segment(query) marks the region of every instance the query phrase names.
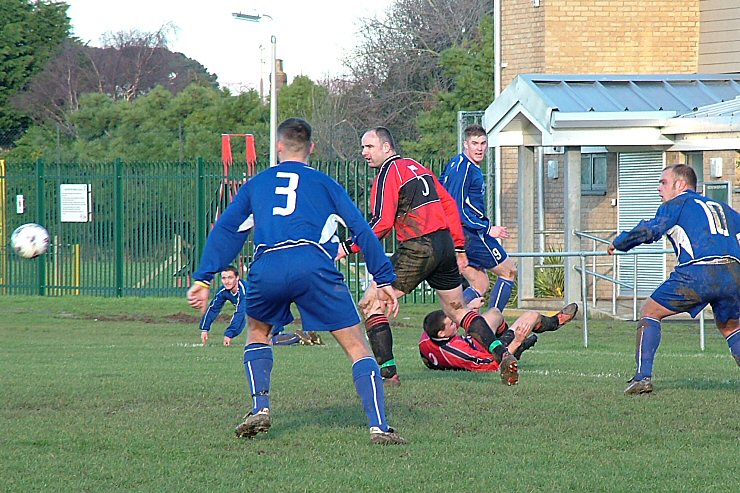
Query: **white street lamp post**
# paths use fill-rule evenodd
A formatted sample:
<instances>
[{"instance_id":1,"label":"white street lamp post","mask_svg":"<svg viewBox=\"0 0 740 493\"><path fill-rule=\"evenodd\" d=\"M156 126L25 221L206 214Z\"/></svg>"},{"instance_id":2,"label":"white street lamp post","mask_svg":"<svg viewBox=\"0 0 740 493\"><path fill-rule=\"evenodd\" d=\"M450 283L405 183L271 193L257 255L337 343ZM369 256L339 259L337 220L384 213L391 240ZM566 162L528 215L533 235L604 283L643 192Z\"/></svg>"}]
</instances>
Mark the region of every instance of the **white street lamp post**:
<instances>
[{"instance_id":1,"label":"white street lamp post","mask_svg":"<svg viewBox=\"0 0 740 493\"><path fill-rule=\"evenodd\" d=\"M271 35L271 59L270 92L270 166L274 166L277 164L276 147L277 108L277 85L276 62L276 35ZM256 15L237 13L231 13L235 19L253 22L258 22L263 18L273 19L269 14L260 14Z\"/></svg>"},{"instance_id":2,"label":"white street lamp post","mask_svg":"<svg viewBox=\"0 0 740 493\"><path fill-rule=\"evenodd\" d=\"M277 164L276 147L277 108L277 97L276 42L276 38L274 34L271 37L272 52L271 61L271 76L270 99L270 166L274 166Z\"/></svg>"}]
</instances>

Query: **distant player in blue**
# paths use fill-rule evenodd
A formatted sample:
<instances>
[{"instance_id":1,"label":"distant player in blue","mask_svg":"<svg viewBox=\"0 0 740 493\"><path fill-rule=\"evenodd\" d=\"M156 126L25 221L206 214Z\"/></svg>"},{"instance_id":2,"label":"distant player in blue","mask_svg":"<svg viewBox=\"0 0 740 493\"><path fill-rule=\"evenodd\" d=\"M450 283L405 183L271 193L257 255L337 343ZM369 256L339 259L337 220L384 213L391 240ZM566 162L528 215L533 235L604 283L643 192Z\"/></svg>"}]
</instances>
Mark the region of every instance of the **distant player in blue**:
<instances>
[{"instance_id":1,"label":"distant player in blue","mask_svg":"<svg viewBox=\"0 0 740 493\"><path fill-rule=\"evenodd\" d=\"M470 285L464 292L465 302L484 296L490 285L487 270L492 270L498 278L491 291L489 302L489 308L497 307L502 312L509 300L517 273L516 265L496 238L509 238L508 228L492 225L485 213L485 184L480 167L487 149L487 134L481 125L474 124L465 128L464 133L465 139L463 143L464 151L450 160L440 176L440 181L457 203L465 237L465 249L469 265L462 272Z\"/></svg>"},{"instance_id":2,"label":"distant player in blue","mask_svg":"<svg viewBox=\"0 0 740 493\"><path fill-rule=\"evenodd\" d=\"M238 270L232 266L227 266L220 274L223 287L217 291L201 319L199 326L201 333L201 339L203 346L207 344L210 328L219 315L226 302L230 302L236 309L224 333L223 346L230 346L232 339L240 335L246 325L246 304L244 300L246 293L246 283L239 278ZM282 334L283 326L277 326L273 328L271 341L272 345L289 345L299 343L304 339L295 333ZM311 338L306 338L309 342Z\"/></svg>"},{"instance_id":3,"label":"distant player in blue","mask_svg":"<svg viewBox=\"0 0 740 493\"><path fill-rule=\"evenodd\" d=\"M234 304L235 310L229 324L225 330L223 342L224 346L229 346L232 339L238 336L243 330L246 324L246 303L243 301L246 294L246 284L239 277L238 271L234 266L229 266L221 271L221 280L223 287L217 291L202 317L199 326L201 333L201 340L203 345L207 344L210 329L212 324L217 318L226 302Z\"/></svg>"},{"instance_id":4,"label":"distant player in blue","mask_svg":"<svg viewBox=\"0 0 740 493\"><path fill-rule=\"evenodd\" d=\"M643 305L637 331L636 358L637 370L624 394L640 394L652 392L653 361L661 339L661 319L680 312L689 312L693 318L708 304L712 307L717 327L724 337L736 362L740 364L740 215L727 204L709 199L696 193L697 174L688 166L679 164L667 167L661 175L658 190L663 202L653 219L642 221L629 232L623 232L608 246L607 253L613 255L615 250L628 251L638 245L657 241L665 234L673 246L677 259L676 267L667 280L658 287Z\"/></svg>"},{"instance_id":5,"label":"distant player in blue","mask_svg":"<svg viewBox=\"0 0 740 493\"><path fill-rule=\"evenodd\" d=\"M198 270L193 274L194 284L188 292L189 305L204 311L207 302L209 285L215 273L220 271L240 253L250 228L254 226L254 259L249 268L245 301L249 327L244 355L244 365L252 402L251 410L236 428L236 436L251 438L270 429L270 377L273 365L273 351L269 343L272 326L289 324L293 319L290 308L294 302L300 312L304 331L330 331L352 362L353 379L369 422L371 442L378 444L402 444L407 442L386 422L383 384L379 369L361 329L359 314L343 277L334 264L338 248L337 225L343 222L355 236L364 254L367 267L378 287L377 301L394 316L399 308L391 284L396 278L393 268L377 238L342 186L329 177L306 164L313 149L310 124L300 118L289 118L278 126L276 149L280 164L256 175L244 185L216 223L208 238Z\"/></svg>"}]
</instances>

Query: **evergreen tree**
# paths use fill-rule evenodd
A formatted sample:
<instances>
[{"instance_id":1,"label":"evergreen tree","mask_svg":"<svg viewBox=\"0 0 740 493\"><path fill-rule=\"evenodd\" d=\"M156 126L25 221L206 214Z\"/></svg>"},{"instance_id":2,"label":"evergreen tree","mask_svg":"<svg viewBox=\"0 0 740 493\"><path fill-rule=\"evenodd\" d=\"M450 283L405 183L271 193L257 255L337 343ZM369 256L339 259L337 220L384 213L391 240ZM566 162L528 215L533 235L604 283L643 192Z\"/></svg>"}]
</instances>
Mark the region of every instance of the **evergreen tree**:
<instances>
[{"instance_id":1,"label":"evergreen tree","mask_svg":"<svg viewBox=\"0 0 740 493\"><path fill-rule=\"evenodd\" d=\"M13 108L10 104L10 98L26 86L33 75L39 72L64 40L68 37L70 29L70 21L66 14L68 6L63 3L31 2L27 0L3 0L0 4L0 18L3 22L3 26L0 30L0 148L7 146L30 125L30 120L23 112Z\"/></svg>"}]
</instances>

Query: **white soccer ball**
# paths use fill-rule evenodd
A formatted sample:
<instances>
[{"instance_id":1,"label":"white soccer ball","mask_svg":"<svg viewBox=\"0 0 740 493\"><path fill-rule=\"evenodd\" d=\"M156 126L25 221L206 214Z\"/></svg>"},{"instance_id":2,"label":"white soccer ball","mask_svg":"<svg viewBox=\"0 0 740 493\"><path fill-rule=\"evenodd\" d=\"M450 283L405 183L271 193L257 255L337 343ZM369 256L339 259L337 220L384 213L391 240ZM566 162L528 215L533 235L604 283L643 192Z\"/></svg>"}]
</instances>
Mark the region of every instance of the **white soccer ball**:
<instances>
[{"instance_id":1,"label":"white soccer ball","mask_svg":"<svg viewBox=\"0 0 740 493\"><path fill-rule=\"evenodd\" d=\"M11 245L14 251L20 256L26 258L34 258L44 254L47 250L49 242L49 235L46 229L39 224L31 223L20 225L12 234L11 239Z\"/></svg>"}]
</instances>

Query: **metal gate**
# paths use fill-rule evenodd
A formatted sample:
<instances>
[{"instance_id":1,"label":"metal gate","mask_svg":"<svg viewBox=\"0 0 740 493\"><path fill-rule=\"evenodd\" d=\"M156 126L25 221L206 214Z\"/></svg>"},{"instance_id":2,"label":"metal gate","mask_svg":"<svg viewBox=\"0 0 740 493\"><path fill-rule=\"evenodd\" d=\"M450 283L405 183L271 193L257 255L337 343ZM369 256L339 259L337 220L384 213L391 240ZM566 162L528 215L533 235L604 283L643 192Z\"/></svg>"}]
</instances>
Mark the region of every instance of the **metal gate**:
<instances>
[{"instance_id":1,"label":"metal gate","mask_svg":"<svg viewBox=\"0 0 740 493\"><path fill-rule=\"evenodd\" d=\"M226 177L220 161L126 163L122 161L80 164L4 163L0 160L0 276L0 294L128 296L183 296L190 283L190 275L197 265L208 233L215 219L228 205L231 193L224 193L225 188L235 191L247 178L246 165L233 165ZM374 172L365 162L349 161L345 162L318 162L311 165L337 179L367 218L369 211L369 194ZM48 254L28 261L14 254L8 244L11 233L18 225L34 221L46 227L51 238ZM357 298L361 295L368 281L361 255L340 264L348 285ZM72 221L63 217L64 190L71 188L90 191L86 198L86 216ZM404 298L406 302L431 302L436 300L431 289L424 284ZM252 257L251 236L241 254L234 262L245 274ZM384 240L386 252L395 251L395 235ZM434 170L440 169L440 161L428 164ZM349 234L341 229L340 239ZM264 169L266 162L256 168Z\"/></svg>"},{"instance_id":2,"label":"metal gate","mask_svg":"<svg viewBox=\"0 0 740 493\"><path fill-rule=\"evenodd\" d=\"M0 182L7 198L3 203L4 228L8 235L18 224L36 222L46 227L51 237L47 255L29 261L16 256L6 247L0 254L0 286L6 293L48 295L81 294L111 296L180 295L189 284L188 277L197 258L197 252L205 237L209 220L227 204L219 203L219 186L224 180L220 163L125 163L119 160L105 163L46 165L42 162L8 165ZM88 190L87 197L76 197L77 218L70 221L66 213L65 189Z\"/></svg>"}]
</instances>

